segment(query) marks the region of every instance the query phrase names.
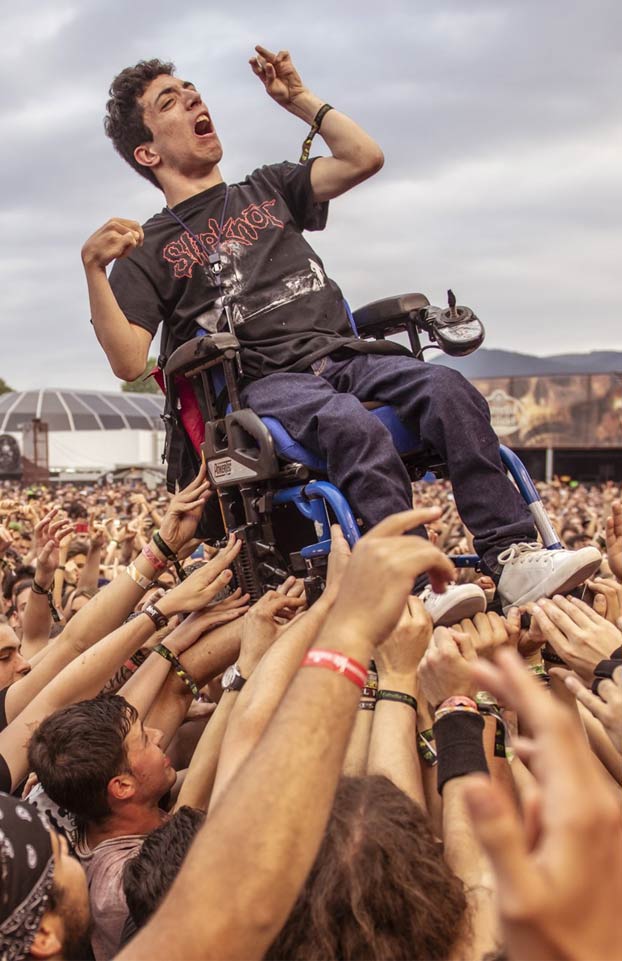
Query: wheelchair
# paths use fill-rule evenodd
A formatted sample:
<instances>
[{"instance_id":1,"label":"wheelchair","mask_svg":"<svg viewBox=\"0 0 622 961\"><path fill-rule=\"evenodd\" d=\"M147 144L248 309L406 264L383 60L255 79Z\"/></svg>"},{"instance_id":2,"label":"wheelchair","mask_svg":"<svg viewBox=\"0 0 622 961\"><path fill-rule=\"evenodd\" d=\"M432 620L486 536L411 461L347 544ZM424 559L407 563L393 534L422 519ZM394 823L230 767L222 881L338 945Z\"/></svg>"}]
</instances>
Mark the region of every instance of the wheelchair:
<instances>
[{"instance_id":1,"label":"wheelchair","mask_svg":"<svg viewBox=\"0 0 622 961\"><path fill-rule=\"evenodd\" d=\"M233 332L201 333L175 350L166 363L163 378L169 414L191 442L196 457L205 456L209 480L217 495L224 534L235 533L243 544L234 569L238 585L255 600L268 590L276 587L292 574L303 579L310 604L323 590L330 544L330 524L337 522L351 548L362 534L346 497L327 479L326 464L318 454L301 446L285 429L276 416L262 417L241 406L239 393L240 345ZM410 293L373 302L348 314L356 337L379 340L405 332L413 355L421 360L426 349L439 348L450 356L465 356L479 347L484 339L484 326L470 308L457 305L454 294L448 290L448 308L434 307L422 293ZM391 432L395 446L412 480L447 476L446 467L435 452L424 448L415 425L401 422L393 408L379 404L365 404ZM544 546L552 550L562 546L531 478L520 458L506 446L500 446L502 461L528 506ZM451 556L457 568L477 567L480 559L475 555ZM422 345L421 336L425 335L429 343Z\"/></svg>"}]
</instances>

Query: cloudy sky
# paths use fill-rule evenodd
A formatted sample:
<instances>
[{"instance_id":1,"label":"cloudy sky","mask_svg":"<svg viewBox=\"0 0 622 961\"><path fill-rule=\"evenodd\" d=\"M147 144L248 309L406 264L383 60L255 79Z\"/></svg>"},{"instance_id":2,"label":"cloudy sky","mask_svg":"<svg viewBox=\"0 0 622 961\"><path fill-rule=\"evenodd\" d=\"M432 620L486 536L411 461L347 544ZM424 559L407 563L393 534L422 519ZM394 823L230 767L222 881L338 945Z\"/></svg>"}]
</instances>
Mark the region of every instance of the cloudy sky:
<instances>
[{"instance_id":1,"label":"cloudy sky","mask_svg":"<svg viewBox=\"0 0 622 961\"><path fill-rule=\"evenodd\" d=\"M211 111L225 148L222 175L234 182L259 164L297 158L306 128L267 97L246 63L255 43L290 50L304 81L316 94L353 116L378 139L387 157L383 171L373 180L333 203L327 230L311 239L353 306L391 294L420 290L438 304L452 285L460 301L475 308L487 327L487 346L544 354L573 350L622 349L621 300L622 245L620 225L622 177L620 123L622 4L617 0L406 0L314 0L310 3L245 0L216 4L206 0L25 0L17 5L0 0L2 31L0 71L1 176L0 231L0 375L17 389L39 386L115 388L116 382L91 331L79 250L87 236L112 215L145 220L163 205L160 194L119 159L102 132L102 116L110 79L124 66L154 56L175 61L180 75L196 83Z\"/></svg>"}]
</instances>

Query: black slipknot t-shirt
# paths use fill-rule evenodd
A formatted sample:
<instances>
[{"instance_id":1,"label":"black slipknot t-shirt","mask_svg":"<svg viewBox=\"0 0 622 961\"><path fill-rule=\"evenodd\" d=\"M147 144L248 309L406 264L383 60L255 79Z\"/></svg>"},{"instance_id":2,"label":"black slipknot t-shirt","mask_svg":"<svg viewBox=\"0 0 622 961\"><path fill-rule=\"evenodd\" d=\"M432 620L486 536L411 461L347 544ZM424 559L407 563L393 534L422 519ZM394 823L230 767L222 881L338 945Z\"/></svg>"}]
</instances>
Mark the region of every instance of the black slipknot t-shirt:
<instances>
[{"instance_id":1,"label":"black slipknot t-shirt","mask_svg":"<svg viewBox=\"0 0 622 961\"><path fill-rule=\"evenodd\" d=\"M155 334L161 322L167 326L167 352L195 336L199 327L211 332L227 329L224 307L228 306L242 350L242 365L246 379L256 379L277 371L302 371L321 357L340 348L387 351L388 343L375 346L354 339L339 287L327 277L321 260L301 234L303 230L323 230L327 220L328 204L314 201L310 180L311 162L304 164L285 163L259 168L241 183L229 185L221 239L222 285L216 286L207 255L216 251L226 189L224 182L182 202L173 208L187 230L165 209L145 223L143 246L115 263L109 279L118 304L129 321ZM390 347L402 352L398 344Z\"/></svg>"}]
</instances>

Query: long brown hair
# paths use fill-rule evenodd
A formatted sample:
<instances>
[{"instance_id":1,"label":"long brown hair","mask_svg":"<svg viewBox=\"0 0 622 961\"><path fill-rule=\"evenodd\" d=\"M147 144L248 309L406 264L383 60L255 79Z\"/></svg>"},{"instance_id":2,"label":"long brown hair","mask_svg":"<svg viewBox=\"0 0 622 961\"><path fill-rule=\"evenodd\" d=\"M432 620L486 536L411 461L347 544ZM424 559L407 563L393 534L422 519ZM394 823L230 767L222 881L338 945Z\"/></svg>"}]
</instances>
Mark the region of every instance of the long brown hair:
<instances>
[{"instance_id":1,"label":"long brown hair","mask_svg":"<svg viewBox=\"0 0 622 961\"><path fill-rule=\"evenodd\" d=\"M341 779L323 842L307 881L286 923L265 957L301 961L378 959L384 961L403 959L446 959L463 929L467 905L463 885L447 865L425 812L384 776Z\"/></svg>"}]
</instances>

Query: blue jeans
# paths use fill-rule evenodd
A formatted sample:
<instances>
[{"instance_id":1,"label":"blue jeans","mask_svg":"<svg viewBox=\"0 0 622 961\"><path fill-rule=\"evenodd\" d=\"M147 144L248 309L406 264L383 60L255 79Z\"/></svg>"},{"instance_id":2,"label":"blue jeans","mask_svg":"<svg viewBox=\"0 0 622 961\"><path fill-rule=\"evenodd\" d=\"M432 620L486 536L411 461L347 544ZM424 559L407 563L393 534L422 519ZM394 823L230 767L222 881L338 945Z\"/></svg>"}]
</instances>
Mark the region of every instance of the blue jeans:
<instances>
[{"instance_id":1,"label":"blue jeans","mask_svg":"<svg viewBox=\"0 0 622 961\"><path fill-rule=\"evenodd\" d=\"M537 534L528 508L504 470L500 457L498 440L490 424L490 413L484 397L459 373L446 367L425 363L408 356L343 352L318 360L308 373L273 373L243 388L242 402L261 416L274 415L297 441L326 459L329 480L344 493L354 512L368 529L390 514L412 508L412 485L388 430L362 403L372 400L393 406L402 420L416 429L426 447L436 451L447 465L459 515L474 537L475 549L490 570L494 571L498 554L513 542L536 540Z\"/></svg>"}]
</instances>

